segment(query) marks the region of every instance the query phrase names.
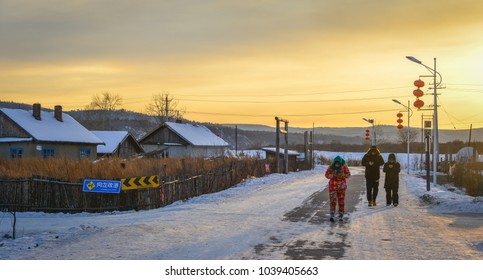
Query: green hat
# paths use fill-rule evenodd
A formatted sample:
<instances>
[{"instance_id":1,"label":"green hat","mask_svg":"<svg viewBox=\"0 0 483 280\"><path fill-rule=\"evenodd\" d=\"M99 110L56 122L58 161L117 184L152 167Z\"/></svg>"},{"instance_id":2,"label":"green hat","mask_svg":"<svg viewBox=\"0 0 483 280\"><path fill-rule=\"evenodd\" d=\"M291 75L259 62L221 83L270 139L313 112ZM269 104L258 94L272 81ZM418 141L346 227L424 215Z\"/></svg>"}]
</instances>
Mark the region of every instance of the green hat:
<instances>
[{"instance_id":1,"label":"green hat","mask_svg":"<svg viewBox=\"0 0 483 280\"><path fill-rule=\"evenodd\" d=\"M344 159L342 157L338 156L336 156L333 161L332 164L333 165L337 162L339 162L341 166L345 164L346 163Z\"/></svg>"}]
</instances>

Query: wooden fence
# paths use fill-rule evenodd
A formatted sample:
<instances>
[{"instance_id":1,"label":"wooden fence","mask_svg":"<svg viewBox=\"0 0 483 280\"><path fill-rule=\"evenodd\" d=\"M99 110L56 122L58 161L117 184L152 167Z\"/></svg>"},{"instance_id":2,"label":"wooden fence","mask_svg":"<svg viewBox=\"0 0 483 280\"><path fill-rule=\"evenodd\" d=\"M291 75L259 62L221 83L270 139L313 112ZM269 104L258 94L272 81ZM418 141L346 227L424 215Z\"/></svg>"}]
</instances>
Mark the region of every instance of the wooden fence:
<instances>
[{"instance_id":1,"label":"wooden fence","mask_svg":"<svg viewBox=\"0 0 483 280\"><path fill-rule=\"evenodd\" d=\"M261 159L256 161L238 161L208 173L177 177L160 177L160 186L155 188L148 188L123 191L119 194L91 193L82 191L82 182L67 182L57 179L34 176L30 178L16 179L0 178L0 210L15 212L35 211L72 213L81 212L97 212L154 209L168 205L176 201L188 199L199 195L217 192L231 187L250 177L263 177L266 173L266 161Z\"/></svg>"}]
</instances>

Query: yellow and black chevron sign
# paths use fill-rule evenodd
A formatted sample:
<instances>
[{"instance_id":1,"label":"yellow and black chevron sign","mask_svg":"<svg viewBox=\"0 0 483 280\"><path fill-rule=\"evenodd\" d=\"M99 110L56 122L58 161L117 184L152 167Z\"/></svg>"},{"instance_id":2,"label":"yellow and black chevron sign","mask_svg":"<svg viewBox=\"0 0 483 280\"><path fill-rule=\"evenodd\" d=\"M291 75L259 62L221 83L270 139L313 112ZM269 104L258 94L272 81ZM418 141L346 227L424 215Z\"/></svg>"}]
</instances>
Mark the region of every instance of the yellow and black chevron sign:
<instances>
[{"instance_id":1,"label":"yellow and black chevron sign","mask_svg":"<svg viewBox=\"0 0 483 280\"><path fill-rule=\"evenodd\" d=\"M160 184L159 180L159 176L155 175L154 176L150 176L134 177L129 178L121 179L122 185L122 190L130 190L144 188L155 187L159 187Z\"/></svg>"}]
</instances>

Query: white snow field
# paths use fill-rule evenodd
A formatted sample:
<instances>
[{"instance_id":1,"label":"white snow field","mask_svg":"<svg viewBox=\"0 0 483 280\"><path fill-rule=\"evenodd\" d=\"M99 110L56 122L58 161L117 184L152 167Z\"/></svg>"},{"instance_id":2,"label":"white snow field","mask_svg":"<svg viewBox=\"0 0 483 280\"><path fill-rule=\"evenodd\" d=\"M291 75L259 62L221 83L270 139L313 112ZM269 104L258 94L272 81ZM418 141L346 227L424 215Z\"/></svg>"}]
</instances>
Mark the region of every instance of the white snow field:
<instances>
[{"instance_id":1,"label":"white snow field","mask_svg":"<svg viewBox=\"0 0 483 280\"><path fill-rule=\"evenodd\" d=\"M449 264L457 270L466 269L477 275L483 275L483 197L470 197L461 192L448 191L444 186L432 187L431 191L426 191L425 181L414 174L409 175L402 171L400 177L400 203L398 207L386 206L384 202L385 193L381 182L378 207L368 208L363 193L346 223L332 224L328 221L316 224L304 222L291 222L284 219L286 213L301 205L313 194L326 188L327 180L323 175L327 167L319 166L314 170L282 174L272 174L262 178L249 179L227 190L194 198L158 209L146 211L132 211L94 214L90 213L71 214L17 213L17 239L11 240L12 214L0 212L0 260L169 260L174 263L191 263L195 260L209 260L213 261L236 260L240 263L252 264L250 260L278 261L291 259L286 249L294 244L303 243L300 248L302 253L322 243L340 244L335 249L344 249L338 258L328 252L320 259L328 261L336 259L349 261L370 260L398 260L404 263L388 263L389 268L420 266L441 267L435 275L440 279L460 274L447 274L449 268L443 263L405 263L404 260L463 260L470 261ZM363 169L359 167L351 167L352 176L362 179ZM355 263L355 267L364 270L365 264ZM368 262L369 267L379 267L379 263ZM380 274L374 279L386 279L386 275ZM332 262L316 262L321 266ZM308 260L317 260L309 255Z\"/></svg>"}]
</instances>

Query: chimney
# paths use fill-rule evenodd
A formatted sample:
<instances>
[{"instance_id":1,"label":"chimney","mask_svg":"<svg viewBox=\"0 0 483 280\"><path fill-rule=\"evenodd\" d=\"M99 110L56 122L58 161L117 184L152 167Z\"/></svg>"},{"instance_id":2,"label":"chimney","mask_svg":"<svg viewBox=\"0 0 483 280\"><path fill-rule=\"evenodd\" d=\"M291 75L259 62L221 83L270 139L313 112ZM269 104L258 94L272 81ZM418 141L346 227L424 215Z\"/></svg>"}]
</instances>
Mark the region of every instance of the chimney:
<instances>
[{"instance_id":1,"label":"chimney","mask_svg":"<svg viewBox=\"0 0 483 280\"><path fill-rule=\"evenodd\" d=\"M33 105L33 117L37 120L41 120L41 105L40 103L36 103L34 104Z\"/></svg>"},{"instance_id":2,"label":"chimney","mask_svg":"<svg viewBox=\"0 0 483 280\"><path fill-rule=\"evenodd\" d=\"M63 121L62 116L62 106L58 105L57 104L54 108L54 116L57 120L61 122Z\"/></svg>"}]
</instances>

